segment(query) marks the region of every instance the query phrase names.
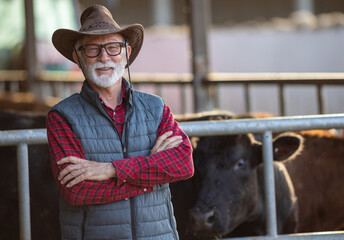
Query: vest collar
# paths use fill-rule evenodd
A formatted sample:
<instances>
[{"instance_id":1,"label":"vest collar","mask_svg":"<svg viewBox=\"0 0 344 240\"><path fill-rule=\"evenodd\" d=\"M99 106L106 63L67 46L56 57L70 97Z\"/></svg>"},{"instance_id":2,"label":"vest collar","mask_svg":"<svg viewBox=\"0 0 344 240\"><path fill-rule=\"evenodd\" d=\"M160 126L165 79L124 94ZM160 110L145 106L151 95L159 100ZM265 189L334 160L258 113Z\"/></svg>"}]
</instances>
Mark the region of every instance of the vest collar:
<instances>
[{"instance_id":1,"label":"vest collar","mask_svg":"<svg viewBox=\"0 0 344 240\"><path fill-rule=\"evenodd\" d=\"M89 83L88 83L86 79L83 83L82 89L81 90L80 95L93 105L98 106L101 104L99 98L99 92L92 89ZM122 84L124 84L125 88L125 100L127 104L127 106L130 106L131 107L133 103L133 90L130 85L128 81L124 78L122 76Z\"/></svg>"}]
</instances>

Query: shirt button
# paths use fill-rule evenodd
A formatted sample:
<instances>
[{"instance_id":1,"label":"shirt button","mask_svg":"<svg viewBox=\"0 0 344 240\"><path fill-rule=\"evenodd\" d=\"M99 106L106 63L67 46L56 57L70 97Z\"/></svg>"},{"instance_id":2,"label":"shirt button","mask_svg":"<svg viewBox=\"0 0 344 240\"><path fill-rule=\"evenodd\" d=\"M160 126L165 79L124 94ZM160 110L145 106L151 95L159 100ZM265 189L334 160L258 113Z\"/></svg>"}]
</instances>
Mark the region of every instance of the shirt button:
<instances>
[{"instance_id":1,"label":"shirt button","mask_svg":"<svg viewBox=\"0 0 344 240\"><path fill-rule=\"evenodd\" d=\"M144 188L143 191L146 192L147 190L147 188Z\"/></svg>"},{"instance_id":2,"label":"shirt button","mask_svg":"<svg viewBox=\"0 0 344 240\"><path fill-rule=\"evenodd\" d=\"M128 199L129 198L125 198L126 202Z\"/></svg>"},{"instance_id":3,"label":"shirt button","mask_svg":"<svg viewBox=\"0 0 344 240\"><path fill-rule=\"evenodd\" d=\"M124 184L126 181L127 180L123 180Z\"/></svg>"}]
</instances>

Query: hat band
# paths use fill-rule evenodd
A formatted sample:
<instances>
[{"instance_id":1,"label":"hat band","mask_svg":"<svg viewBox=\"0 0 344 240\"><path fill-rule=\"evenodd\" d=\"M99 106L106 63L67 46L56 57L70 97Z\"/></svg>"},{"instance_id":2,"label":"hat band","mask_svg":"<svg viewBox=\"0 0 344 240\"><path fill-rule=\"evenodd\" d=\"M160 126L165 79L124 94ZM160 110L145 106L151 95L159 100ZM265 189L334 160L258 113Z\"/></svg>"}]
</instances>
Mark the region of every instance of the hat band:
<instances>
[{"instance_id":1,"label":"hat band","mask_svg":"<svg viewBox=\"0 0 344 240\"><path fill-rule=\"evenodd\" d=\"M111 29L116 28L115 25L107 22L97 22L99 23L95 23L86 27L81 28L79 31L86 32L94 30L105 29Z\"/></svg>"}]
</instances>

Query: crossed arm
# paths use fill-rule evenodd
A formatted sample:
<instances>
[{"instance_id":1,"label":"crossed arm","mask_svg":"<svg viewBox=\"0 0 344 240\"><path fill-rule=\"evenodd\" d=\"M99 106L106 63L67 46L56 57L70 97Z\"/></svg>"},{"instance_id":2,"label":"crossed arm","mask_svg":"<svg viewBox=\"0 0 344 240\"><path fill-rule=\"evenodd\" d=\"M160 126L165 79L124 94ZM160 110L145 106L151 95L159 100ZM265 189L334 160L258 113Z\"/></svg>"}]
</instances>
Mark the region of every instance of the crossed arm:
<instances>
[{"instance_id":1,"label":"crossed arm","mask_svg":"<svg viewBox=\"0 0 344 240\"><path fill-rule=\"evenodd\" d=\"M98 181L108 180L117 176L115 166L111 163L104 163L87 160L73 156L69 156L61 159L56 163L59 165L70 164L59 173L58 179L62 185L67 183L66 187L71 187L79 183L79 182L87 180ZM183 142L182 136L170 136L174 133L170 131L159 136L156 142L151 151L151 155L177 146Z\"/></svg>"},{"instance_id":2,"label":"crossed arm","mask_svg":"<svg viewBox=\"0 0 344 240\"><path fill-rule=\"evenodd\" d=\"M63 118L54 112L49 114L47 120L47 129L51 158L52 172L58 187L62 195L71 205L99 204L122 200L146 192L152 191L155 185L187 179L193 175L192 148L189 139L174 120L168 108L166 108L166 118L160 128L157 140L149 156L140 156L116 160L111 163L102 163L86 160L83 148L80 143Z\"/></svg>"}]
</instances>

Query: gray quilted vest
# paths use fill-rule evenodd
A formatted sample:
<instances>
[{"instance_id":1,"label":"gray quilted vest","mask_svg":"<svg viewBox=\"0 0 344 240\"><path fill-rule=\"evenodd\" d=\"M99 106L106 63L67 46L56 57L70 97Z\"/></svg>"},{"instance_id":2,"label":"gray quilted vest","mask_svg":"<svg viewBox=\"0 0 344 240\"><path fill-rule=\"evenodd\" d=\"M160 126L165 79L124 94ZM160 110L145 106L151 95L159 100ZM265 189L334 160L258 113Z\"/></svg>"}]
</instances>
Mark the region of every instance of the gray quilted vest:
<instances>
[{"instance_id":1,"label":"gray quilted vest","mask_svg":"<svg viewBox=\"0 0 344 240\"><path fill-rule=\"evenodd\" d=\"M82 144L87 159L95 161L109 162L114 160L137 156L147 156L154 145L158 128L163 112L164 101L156 96L132 90L126 80L122 79L126 87L126 113L123 134L121 139L111 119L103 108L99 99L98 92L92 90L85 80L80 94L74 94L53 107L51 111L56 111L65 119ZM153 192L143 194L121 201L105 204L96 205L74 206L70 205L61 196L60 203L60 219L62 239L89 240L111 239L116 240L134 240L138 239L147 240L174 240L178 238L168 184L155 186Z\"/></svg>"}]
</instances>

